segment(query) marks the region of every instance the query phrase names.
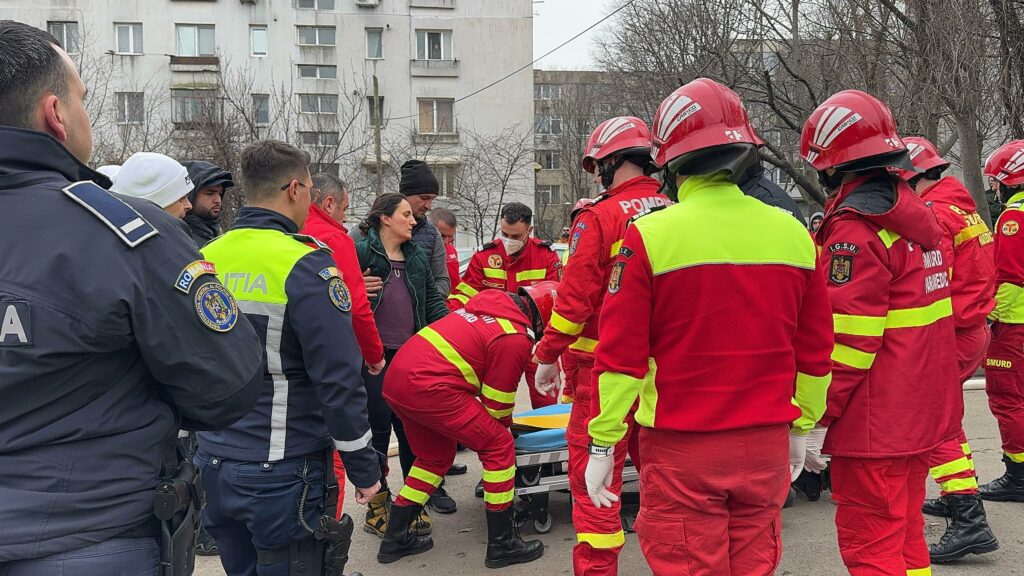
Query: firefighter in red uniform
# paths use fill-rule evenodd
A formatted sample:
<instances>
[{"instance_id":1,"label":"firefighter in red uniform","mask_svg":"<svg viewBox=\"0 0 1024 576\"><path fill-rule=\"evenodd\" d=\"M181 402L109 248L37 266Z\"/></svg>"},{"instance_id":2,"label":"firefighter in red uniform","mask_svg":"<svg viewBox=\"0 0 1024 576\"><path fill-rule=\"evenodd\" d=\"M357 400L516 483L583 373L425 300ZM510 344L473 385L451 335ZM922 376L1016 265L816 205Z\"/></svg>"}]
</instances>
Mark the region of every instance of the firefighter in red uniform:
<instances>
[{"instance_id":1,"label":"firefighter in red uniform","mask_svg":"<svg viewBox=\"0 0 1024 576\"><path fill-rule=\"evenodd\" d=\"M1006 208L995 225L996 306L988 317L995 322L992 327L992 341L985 358L986 386L990 407L999 425L1006 471L1004 475L980 488L980 495L984 500L1024 502L1024 300L1021 296L1024 285L1024 221L1024 140L1014 140L999 148L986 162L985 174L997 180L1002 197L1006 199Z\"/></svg>"},{"instance_id":2,"label":"firefighter in red uniform","mask_svg":"<svg viewBox=\"0 0 1024 576\"><path fill-rule=\"evenodd\" d=\"M542 282L519 290L519 295L491 289L469 299L465 307L421 330L399 351L386 375L383 394L405 425L407 435L417 458L392 508L391 518L377 557L381 563L391 563L404 556L424 552L433 547L431 538L413 534L409 528L454 461L457 443L477 452L482 464L488 532L486 567L493 568L535 560L543 554L543 544L537 540L525 542L519 537L513 518L515 447L509 431L518 384L528 364L536 335L540 335L551 314L557 282Z\"/></svg>"},{"instance_id":3,"label":"firefighter in red uniform","mask_svg":"<svg viewBox=\"0 0 1024 576\"><path fill-rule=\"evenodd\" d=\"M581 206L571 228L567 262L551 322L535 352L535 361L539 363L537 386L544 393L554 393L558 386L556 359L568 356L575 361L575 380L566 384L566 390L574 400L566 435L568 445L570 487L573 497L573 521L578 536L573 552L574 574L590 576L616 574L618 558L624 539L618 506L608 509L596 508L587 497L584 475L589 440L586 429L591 408L590 399L591 379L598 333L598 319L615 256L619 250L628 219L640 212L667 204L667 198L659 193L660 182L648 176L655 170L650 158L651 136L646 124L636 117L615 117L600 124L589 138L582 164L584 169L598 177L606 191L589 205ZM614 490L621 491L621 472L628 450L621 448L617 457Z\"/></svg>"},{"instance_id":4,"label":"firefighter in red uniform","mask_svg":"<svg viewBox=\"0 0 1024 576\"><path fill-rule=\"evenodd\" d=\"M685 566L689 576L755 576L773 574L781 557L781 510L792 481L803 467L806 435L823 411L829 382L832 327L823 274L816 267L816 249L805 228L793 217L744 194L735 183L758 158L755 136L738 95L715 81L701 78L679 88L660 105L654 119L654 162L665 168L665 180L678 186L677 204L636 219L627 230L612 273L600 323L600 343L597 349L590 452L586 470L586 486L594 505L605 506L617 498L607 487L612 483L613 463L629 426L628 415L637 400L641 458L641 508L635 527L645 556L655 576L679 574Z\"/></svg>"},{"instance_id":5,"label":"firefighter in red uniform","mask_svg":"<svg viewBox=\"0 0 1024 576\"><path fill-rule=\"evenodd\" d=\"M501 211L501 237L484 245L472 257L461 281L448 298L449 309L457 310L470 298L486 288L514 292L520 287L528 286L544 281L557 281L561 278L562 266L558 255L551 247L551 243L531 237L532 229L532 210L522 203L514 202L505 205ZM536 366L531 364L526 373L532 408L538 408L554 404L556 399L536 391L534 384Z\"/></svg>"},{"instance_id":6,"label":"firefighter in red uniform","mask_svg":"<svg viewBox=\"0 0 1024 576\"><path fill-rule=\"evenodd\" d=\"M941 175L951 165L941 157L933 144L924 138L908 137L903 139L916 171L898 170L899 174L931 208L943 229L942 254L950 272L950 285L960 382L964 382L975 373L989 344L989 330L985 319L995 305L994 290L993 239L988 227L976 210L976 205L967 188L955 177ZM972 454L960 422L957 435L943 442L931 455L930 474L940 486L941 494L938 499L925 502L923 513L952 518L938 544L929 546L931 561L936 563L951 561L972 553L979 554L997 550L998 543L989 526L979 493Z\"/></svg>"},{"instance_id":7,"label":"firefighter in red uniform","mask_svg":"<svg viewBox=\"0 0 1024 576\"><path fill-rule=\"evenodd\" d=\"M567 404L573 402L573 383L577 380L578 366L578 361L576 353L567 349L559 357L559 362L564 376L559 401ZM582 209L594 203L596 199L588 198L583 198L578 200L570 213L570 226L565 228L571 229ZM565 267L567 266L570 254L567 248L563 253L561 259L563 267L563 278ZM599 178L595 176L595 180Z\"/></svg>"},{"instance_id":8,"label":"firefighter in red uniform","mask_svg":"<svg viewBox=\"0 0 1024 576\"><path fill-rule=\"evenodd\" d=\"M931 575L922 514L930 457L942 443L960 433L963 406L946 260L940 247L944 231L927 205L903 182L889 173L888 168L914 170L888 107L872 96L854 89L836 93L812 112L801 133L801 156L816 169L824 187L836 193L815 236L821 249L820 263L826 270L835 327L833 377L826 412L818 425L827 429L823 452L832 455L831 472L839 547L844 562L851 575Z\"/></svg>"}]
</instances>

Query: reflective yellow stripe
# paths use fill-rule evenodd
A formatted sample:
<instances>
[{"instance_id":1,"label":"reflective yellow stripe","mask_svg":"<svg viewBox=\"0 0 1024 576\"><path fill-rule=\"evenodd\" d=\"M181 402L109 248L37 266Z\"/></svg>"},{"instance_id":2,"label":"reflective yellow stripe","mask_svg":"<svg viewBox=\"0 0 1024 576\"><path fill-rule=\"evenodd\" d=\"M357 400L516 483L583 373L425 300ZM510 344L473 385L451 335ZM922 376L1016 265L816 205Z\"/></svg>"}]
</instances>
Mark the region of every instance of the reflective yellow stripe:
<instances>
[{"instance_id":1,"label":"reflective yellow stripe","mask_svg":"<svg viewBox=\"0 0 1024 576\"><path fill-rule=\"evenodd\" d=\"M471 297L460 294L452 293L448 298L456 300L465 305Z\"/></svg>"},{"instance_id":2,"label":"reflective yellow stripe","mask_svg":"<svg viewBox=\"0 0 1024 576\"><path fill-rule=\"evenodd\" d=\"M963 453L967 456L971 455L972 453L969 443L962 443L961 446Z\"/></svg>"},{"instance_id":3,"label":"reflective yellow stripe","mask_svg":"<svg viewBox=\"0 0 1024 576\"><path fill-rule=\"evenodd\" d=\"M792 427L801 433L809 432L825 412L827 392L832 379L831 373L824 376L814 376L798 372L796 380L794 404L801 409L802 415L793 423Z\"/></svg>"},{"instance_id":4,"label":"reflective yellow stripe","mask_svg":"<svg viewBox=\"0 0 1024 576\"><path fill-rule=\"evenodd\" d=\"M429 497L428 493L412 488L406 484L399 492L399 496L416 503L420 505L425 505Z\"/></svg>"},{"instance_id":5,"label":"reflective yellow stripe","mask_svg":"<svg viewBox=\"0 0 1024 576\"><path fill-rule=\"evenodd\" d=\"M941 319L952 315L952 308L951 299L947 297L924 307L890 310L886 317L885 329L890 329L927 326Z\"/></svg>"},{"instance_id":6,"label":"reflective yellow stripe","mask_svg":"<svg viewBox=\"0 0 1024 576\"><path fill-rule=\"evenodd\" d=\"M577 539L578 543L585 543L596 549L612 549L624 546L624 534L621 530L612 534L584 533L577 533Z\"/></svg>"},{"instance_id":7,"label":"reflective yellow stripe","mask_svg":"<svg viewBox=\"0 0 1024 576\"><path fill-rule=\"evenodd\" d=\"M508 417L512 415L514 411L514 407L502 410L497 410L484 406L487 412L493 417L500 420L500 419Z\"/></svg>"},{"instance_id":8,"label":"reflective yellow stripe","mask_svg":"<svg viewBox=\"0 0 1024 576\"><path fill-rule=\"evenodd\" d=\"M502 327L503 331L507 334L513 334L517 333L515 326L509 320L502 318L496 318L497 323Z\"/></svg>"},{"instance_id":9,"label":"reflective yellow stripe","mask_svg":"<svg viewBox=\"0 0 1024 576\"><path fill-rule=\"evenodd\" d=\"M623 242L621 239L612 244L610 254L611 257L614 258L618 255L620 249Z\"/></svg>"},{"instance_id":10,"label":"reflective yellow stripe","mask_svg":"<svg viewBox=\"0 0 1024 576\"><path fill-rule=\"evenodd\" d=\"M937 479L968 471L970 470L970 462L965 456L956 460L934 467L930 468L929 472L933 478Z\"/></svg>"},{"instance_id":11,"label":"reflective yellow stripe","mask_svg":"<svg viewBox=\"0 0 1024 576\"><path fill-rule=\"evenodd\" d=\"M442 477L421 468L413 466L410 470L409 476L430 484L436 487L440 485L443 479Z\"/></svg>"},{"instance_id":12,"label":"reflective yellow stripe","mask_svg":"<svg viewBox=\"0 0 1024 576\"><path fill-rule=\"evenodd\" d=\"M505 482L514 479L516 467L514 465L505 469L493 471L483 470L482 475L482 479L484 482L495 483Z\"/></svg>"},{"instance_id":13,"label":"reflective yellow stripe","mask_svg":"<svg viewBox=\"0 0 1024 576\"><path fill-rule=\"evenodd\" d=\"M854 368L863 369L870 369L875 359L876 354L864 352L848 346L840 344L836 344L832 353L831 357L834 362L838 362Z\"/></svg>"},{"instance_id":14,"label":"reflective yellow stripe","mask_svg":"<svg viewBox=\"0 0 1024 576\"><path fill-rule=\"evenodd\" d=\"M881 336L884 332L886 321L886 317L837 314L833 314L834 326L834 330L836 334L844 334L858 336Z\"/></svg>"},{"instance_id":15,"label":"reflective yellow stripe","mask_svg":"<svg viewBox=\"0 0 1024 576\"><path fill-rule=\"evenodd\" d=\"M1015 463L1024 463L1024 453L1015 453L1003 452L1009 460Z\"/></svg>"},{"instance_id":16,"label":"reflective yellow stripe","mask_svg":"<svg viewBox=\"0 0 1024 576\"><path fill-rule=\"evenodd\" d=\"M505 404L514 404L516 395L515 392L504 392L496 389L484 383L481 388L481 392L482 396L488 399Z\"/></svg>"},{"instance_id":17,"label":"reflective yellow stripe","mask_svg":"<svg viewBox=\"0 0 1024 576\"><path fill-rule=\"evenodd\" d=\"M491 504L503 504L511 502L514 496L514 489L499 493L490 493L485 491L484 498L484 502Z\"/></svg>"},{"instance_id":18,"label":"reflective yellow stripe","mask_svg":"<svg viewBox=\"0 0 1024 576\"><path fill-rule=\"evenodd\" d=\"M460 371L465 379L471 384L479 389L481 384L474 370L443 337L431 328L427 327L421 330L418 334L424 338L429 342L452 364Z\"/></svg>"},{"instance_id":19,"label":"reflective yellow stripe","mask_svg":"<svg viewBox=\"0 0 1024 576\"><path fill-rule=\"evenodd\" d=\"M940 483L940 490L947 493L957 492L967 490L977 490L978 488L977 480L973 475L972 477L945 481Z\"/></svg>"},{"instance_id":20,"label":"reflective yellow stripe","mask_svg":"<svg viewBox=\"0 0 1024 576\"><path fill-rule=\"evenodd\" d=\"M457 285L456 290L470 297L477 295L479 292L474 288L465 282L461 282Z\"/></svg>"},{"instance_id":21,"label":"reflective yellow stripe","mask_svg":"<svg viewBox=\"0 0 1024 576\"><path fill-rule=\"evenodd\" d=\"M485 277L492 278L503 279L507 279L507 274L505 270L501 269L488 268L484 268L483 271Z\"/></svg>"},{"instance_id":22,"label":"reflective yellow stripe","mask_svg":"<svg viewBox=\"0 0 1024 576\"><path fill-rule=\"evenodd\" d=\"M916 569L908 569L906 573L909 576L931 576L933 575L931 567Z\"/></svg>"},{"instance_id":23,"label":"reflective yellow stripe","mask_svg":"<svg viewBox=\"0 0 1024 576\"><path fill-rule=\"evenodd\" d=\"M882 229L877 232L877 234L887 249L892 247L891 246L902 237L898 233L893 232L886 229Z\"/></svg>"},{"instance_id":24,"label":"reflective yellow stripe","mask_svg":"<svg viewBox=\"0 0 1024 576\"><path fill-rule=\"evenodd\" d=\"M961 244L989 231L988 227L983 221L963 229L954 238L954 246L958 246Z\"/></svg>"},{"instance_id":25,"label":"reflective yellow stripe","mask_svg":"<svg viewBox=\"0 0 1024 576\"><path fill-rule=\"evenodd\" d=\"M576 335L582 332L584 328L584 324L576 323L569 320L557 312L552 312L551 318L549 322L550 326L561 333L569 335Z\"/></svg>"},{"instance_id":26,"label":"reflective yellow stripe","mask_svg":"<svg viewBox=\"0 0 1024 576\"><path fill-rule=\"evenodd\" d=\"M571 396L566 395L562 395L560 401L561 404L570 404L574 402L574 398Z\"/></svg>"},{"instance_id":27,"label":"reflective yellow stripe","mask_svg":"<svg viewBox=\"0 0 1024 576\"><path fill-rule=\"evenodd\" d=\"M586 352L593 353L599 341L583 337L579 337L574 343L569 346L570 349Z\"/></svg>"},{"instance_id":28,"label":"reflective yellow stripe","mask_svg":"<svg viewBox=\"0 0 1024 576\"><path fill-rule=\"evenodd\" d=\"M516 273L515 277L517 282L521 282L531 280L544 280L547 275L547 269L530 269L528 270L524 270Z\"/></svg>"}]
</instances>

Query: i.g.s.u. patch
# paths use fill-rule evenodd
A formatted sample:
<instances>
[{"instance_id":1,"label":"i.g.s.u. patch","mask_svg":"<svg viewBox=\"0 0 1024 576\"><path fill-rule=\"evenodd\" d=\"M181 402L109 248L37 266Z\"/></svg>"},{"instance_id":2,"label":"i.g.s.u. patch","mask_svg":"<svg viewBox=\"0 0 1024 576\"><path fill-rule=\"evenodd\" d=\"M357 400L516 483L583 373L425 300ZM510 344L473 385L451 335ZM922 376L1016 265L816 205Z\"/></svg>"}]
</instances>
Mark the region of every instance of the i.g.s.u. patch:
<instances>
[{"instance_id":1,"label":"i.g.s.u. patch","mask_svg":"<svg viewBox=\"0 0 1024 576\"><path fill-rule=\"evenodd\" d=\"M828 249L830 253L834 254L838 252L848 252L851 254L855 255L859 253L860 249L858 245L848 242L838 242L829 246Z\"/></svg>"},{"instance_id":2,"label":"i.g.s.u. patch","mask_svg":"<svg viewBox=\"0 0 1024 576\"><path fill-rule=\"evenodd\" d=\"M846 254L834 254L831 258L829 270L829 281L836 285L843 285L852 280L852 276L854 264L854 256Z\"/></svg>"},{"instance_id":3,"label":"i.g.s.u. patch","mask_svg":"<svg viewBox=\"0 0 1024 576\"><path fill-rule=\"evenodd\" d=\"M627 259L631 258L635 251L627 247L620 247L618 254L622 256Z\"/></svg>"},{"instance_id":4,"label":"i.g.s.u. patch","mask_svg":"<svg viewBox=\"0 0 1024 576\"><path fill-rule=\"evenodd\" d=\"M340 277L333 277L328 284L328 294L332 304L342 312L350 312L352 305L351 296L349 290Z\"/></svg>"},{"instance_id":5,"label":"i.g.s.u. patch","mask_svg":"<svg viewBox=\"0 0 1024 576\"><path fill-rule=\"evenodd\" d=\"M202 260L197 260L187 265L178 276L175 282L175 288L183 293L188 294L193 284L200 276L208 274L212 275L216 275L216 268L213 262Z\"/></svg>"},{"instance_id":6,"label":"i.g.s.u. patch","mask_svg":"<svg viewBox=\"0 0 1024 576\"><path fill-rule=\"evenodd\" d=\"M617 261L614 265L612 269L609 281L608 291L611 295L617 293L621 287L621 281L623 272L626 265L626 261Z\"/></svg>"},{"instance_id":7,"label":"i.g.s.u. patch","mask_svg":"<svg viewBox=\"0 0 1024 576\"><path fill-rule=\"evenodd\" d=\"M231 330L237 322L239 311L233 296L225 287L216 282L210 282L199 287L195 296L194 303L198 318L208 328L217 332L226 332Z\"/></svg>"}]
</instances>

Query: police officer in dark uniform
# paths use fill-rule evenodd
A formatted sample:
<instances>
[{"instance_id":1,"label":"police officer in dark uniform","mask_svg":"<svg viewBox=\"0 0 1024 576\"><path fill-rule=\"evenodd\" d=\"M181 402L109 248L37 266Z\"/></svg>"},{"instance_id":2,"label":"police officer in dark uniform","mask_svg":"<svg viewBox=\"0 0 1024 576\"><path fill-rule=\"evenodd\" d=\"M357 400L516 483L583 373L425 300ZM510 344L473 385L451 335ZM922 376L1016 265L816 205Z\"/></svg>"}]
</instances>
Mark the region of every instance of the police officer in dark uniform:
<instances>
[{"instance_id":1,"label":"police officer in dark uniform","mask_svg":"<svg viewBox=\"0 0 1024 576\"><path fill-rule=\"evenodd\" d=\"M83 104L86 89L73 63L52 36L22 23L0 20L0 246L4 247L0 268L0 518L0 575L74 574L80 576L156 575L160 558L154 512L154 491L162 477L177 468L173 443L179 426L201 430L225 427L249 412L259 395L261 345L250 323L241 315L231 294L216 279L214 268L203 261L179 222L153 203L106 192L109 179L85 167L91 153L91 127Z\"/></svg>"}]
</instances>

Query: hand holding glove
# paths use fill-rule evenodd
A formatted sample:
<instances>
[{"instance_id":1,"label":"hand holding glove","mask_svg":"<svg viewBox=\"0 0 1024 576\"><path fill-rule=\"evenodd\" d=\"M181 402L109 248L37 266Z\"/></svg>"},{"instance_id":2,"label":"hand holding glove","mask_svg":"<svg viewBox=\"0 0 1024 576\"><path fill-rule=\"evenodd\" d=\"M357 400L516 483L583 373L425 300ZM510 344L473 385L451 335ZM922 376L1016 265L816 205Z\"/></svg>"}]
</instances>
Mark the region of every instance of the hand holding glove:
<instances>
[{"instance_id":1,"label":"hand holding glove","mask_svg":"<svg viewBox=\"0 0 1024 576\"><path fill-rule=\"evenodd\" d=\"M546 364L542 363L538 363L535 379L535 389L543 395L555 397L557 395L560 384L560 379L559 368L557 363Z\"/></svg>"},{"instance_id":2,"label":"hand holding glove","mask_svg":"<svg viewBox=\"0 0 1024 576\"><path fill-rule=\"evenodd\" d=\"M789 469L792 483L798 478L803 468L806 457L807 447L807 436L798 434L790 430L789 437Z\"/></svg>"},{"instance_id":3,"label":"hand holding glove","mask_svg":"<svg viewBox=\"0 0 1024 576\"><path fill-rule=\"evenodd\" d=\"M830 458L821 454L825 437L827 433L827 428L819 427L815 427L807 436L806 456L803 467L810 472L819 473L825 470Z\"/></svg>"},{"instance_id":4,"label":"hand holding glove","mask_svg":"<svg viewBox=\"0 0 1024 576\"><path fill-rule=\"evenodd\" d=\"M585 472L585 481L589 497L596 507L611 507L613 503L618 501L619 497L608 489L613 479L614 459L613 450L609 448L608 455L600 455L590 454Z\"/></svg>"}]
</instances>

